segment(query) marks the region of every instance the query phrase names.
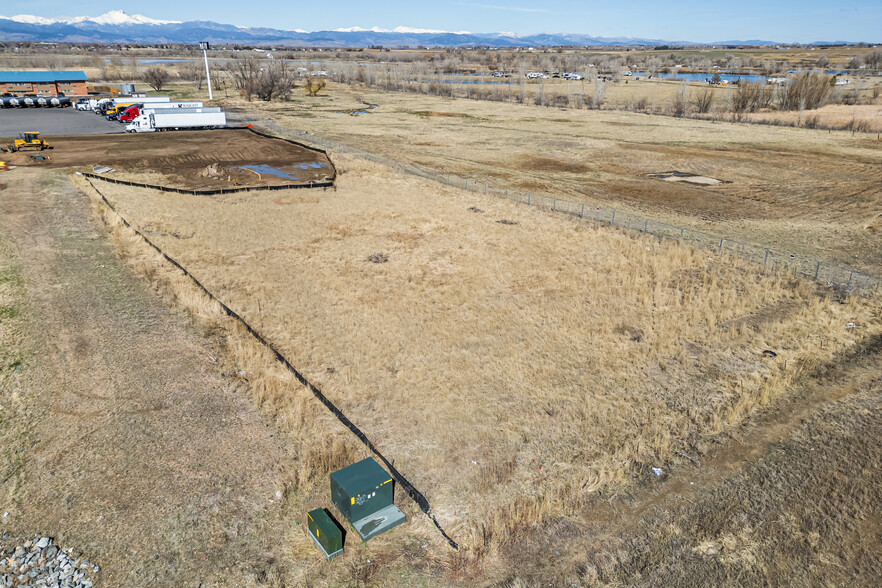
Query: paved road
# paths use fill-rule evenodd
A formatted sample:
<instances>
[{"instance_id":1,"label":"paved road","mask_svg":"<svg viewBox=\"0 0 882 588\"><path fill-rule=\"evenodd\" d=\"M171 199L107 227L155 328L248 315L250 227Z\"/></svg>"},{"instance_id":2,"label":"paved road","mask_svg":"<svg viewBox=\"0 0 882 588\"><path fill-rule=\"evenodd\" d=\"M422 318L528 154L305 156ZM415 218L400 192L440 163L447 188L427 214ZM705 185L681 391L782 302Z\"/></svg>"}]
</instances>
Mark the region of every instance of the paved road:
<instances>
[{"instance_id":1,"label":"paved road","mask_svg":"<svg viewBox=\"0 0 882 588\"><path fill-rule=\"evenodd\" d=\"M90 111L77 111L73 108L18 108L0 110L0 137L4 145L13 137L24 131L39 131L43 136L66 135L102 134L124 132L124 125L114 121L108 121L101 116L95 114Z\"/></svg>"}]
</instances>

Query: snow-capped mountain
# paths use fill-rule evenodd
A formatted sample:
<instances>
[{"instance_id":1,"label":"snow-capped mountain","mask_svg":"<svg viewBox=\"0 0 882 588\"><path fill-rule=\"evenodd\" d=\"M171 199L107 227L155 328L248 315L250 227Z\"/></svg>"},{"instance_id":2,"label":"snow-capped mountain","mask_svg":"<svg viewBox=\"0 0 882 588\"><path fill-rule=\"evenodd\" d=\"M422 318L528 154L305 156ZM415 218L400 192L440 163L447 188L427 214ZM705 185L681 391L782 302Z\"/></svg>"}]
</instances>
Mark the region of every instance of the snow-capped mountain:
<instances>
[{"instance_id":1,"label":"snow-capped mountain","mask_svg":"<svg viewBox=\"0 0 882 588\"><path fill-rule=\"evenodd\" d=\"M338 47L399 46L453 47L486 46L498 47L635 45L694 44L689 42L623 37L599 37L580 34L545 33L530 35L520 35L512 33L473 33L466 31L451 32L437 29L400 26L391 29L352 27L328 31L284 30L235 26L207 21L188 21L159 20L138 14L130 15L121 10L114 10L96 17L50 18L28 15L0 16L0 41L11 42L31 41L36 42L141 44L195 44L201 41L208 41L214 44L234 44L258 46ZM757 42L743 44L774 44ZM726 42L729 46L739 42Z\"/></svg>"},{"instance_id":2,"label":"snow-capped mountain","mask_svg":"<svg viewBox=\"0 0 882 588\"><path fill-rule=\"evenodd\" d=\"M30 15L18 15L10 17L0 16L0 19L10 20L19 23L41 25L66 24L93 23L101 25L153 25L178 24L182 21L162 20L153 19L140 14L130 15L121 10L113 10L96 17L79 16L81 17L51 19L43 17Z\"/></svg>"},{"instance_id":3,"label":"snow-capped mountain","mask_svg":"<svg viewBox=\"0 0 882 588\"><path fill-rule=\"evenodd\" d=\"M384 29L379 27L365 28L354 26L356 27L340 28L334 29L333 32L364 32L387 33L400 33L423 34L455 34L468 35L473 34L468 31L459 31L455 32L451 31L431 29L427 29L399 26L392 29Z\"/></svg>"}]
</instances>

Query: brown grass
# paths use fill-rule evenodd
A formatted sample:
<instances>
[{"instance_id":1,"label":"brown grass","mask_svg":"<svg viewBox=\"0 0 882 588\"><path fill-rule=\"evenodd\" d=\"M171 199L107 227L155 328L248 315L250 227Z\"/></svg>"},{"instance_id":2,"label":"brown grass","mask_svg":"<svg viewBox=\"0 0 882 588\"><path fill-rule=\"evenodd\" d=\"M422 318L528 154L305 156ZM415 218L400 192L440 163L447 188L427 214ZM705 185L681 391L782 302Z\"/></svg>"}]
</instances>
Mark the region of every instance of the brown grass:
<instances>
[{"instance_id":1,"label":"brown grass","mask_svg":"<svg viewBox=\"0 0 882 588\"><path fill-rule=\"evenodd\" d=\"M882 275L882 239L865 228L882 205L878 173L882 161L875 136L823 130L676 118L624 112L560 110L531 106L370 91L355 92L345 87L330 86L334 102L315 101L307 105L309 112L286 105L249 105L258 114L264 114L285 128L304 130L373 152L497 186L541 193L594 206L609 207L677 225L816 258ZM673 169L721 179L728 183L711 187L667 185L646 175ZM365 116L353 117L333 113L358 97L380 105ZM463 117L426 118L415 113L427 110L468 115ZM534 157L543 160L539 166L529 165ZM837 113L835 106L822 111Z\"/></svg>"},{"instance_id":2,"label":"brown grass","mask_svg":"<svg viewBox=\"0 0 882 588\"><path fill-rule=\"evenodd\" d=\"M796 111L774 111L753 113L746 115L746 119L752 122L767 122L771 124L813 126L823 129L849 130L853 129L857 132L864 132L877 133L882 132L882 104L875 105L827 105L817 109L803 112L800 120L800 113Z\"/></svg>"},{"instance_id":3,"label":"brown grass","mask_svg":"<svg viewBox=\"0 0 882 588\"><path fill-rule=\"evenodd\" d=\"M834 305L811 285L758 274L755 268L689 248L604 228L593 228L506 202L443 188L359 160L337 157L341 174L337 191L240 195L213 199L175 196L100 183L99 187L138 228L156 224L193 234L184 240L166 230L154 240L267 337L337 404L429 499L442 525L465 547L447 567L475 576L477 563L526 526L547 516L570 513L596 494L627 485L680 450L701 451L707 437L731 427L817 364L880 328L873 301L857 299ZM282 415L299 451L291 460L291 485L314 497L321 478L360 451L309 395L280 371L264 352L234 329L228 347L249 379L257 401ZM123 251L141 272L162 280L173 279L135 241ZM784 302L794 310L755 324L742 319ZM200 315L217 316L216 308L185 296ZM388 263L374 264L363 261L375 250L388 254ZM422 518L407 533L432 533ZM190 288L178 278L170 287L176 293ZM774 361L762 357L764 348L778 351ZM861 329L846 330L846 322L857 322Z\"/></svg>"}]
</instances>

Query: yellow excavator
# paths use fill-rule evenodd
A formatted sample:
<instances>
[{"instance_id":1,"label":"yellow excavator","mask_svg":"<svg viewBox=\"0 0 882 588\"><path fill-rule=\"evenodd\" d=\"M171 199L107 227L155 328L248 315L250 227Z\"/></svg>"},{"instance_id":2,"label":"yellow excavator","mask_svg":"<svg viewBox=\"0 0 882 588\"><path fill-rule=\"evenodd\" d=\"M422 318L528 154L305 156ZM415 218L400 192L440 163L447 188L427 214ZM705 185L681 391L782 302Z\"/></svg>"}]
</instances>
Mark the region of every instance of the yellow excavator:
<instances>
[{"instance_id":1,"label":"yellow excavator","mask_svg":"<svg viewBox=\"0 0 882 588\"><path fill-rule=\"evenodd\" d=\"M41 138L39 132L24 132L18 136L20 137L14 140L14 143L9 145L9 152L26 151L39 151L52 148L50 144Z\"/></svg>"}]
</instances>

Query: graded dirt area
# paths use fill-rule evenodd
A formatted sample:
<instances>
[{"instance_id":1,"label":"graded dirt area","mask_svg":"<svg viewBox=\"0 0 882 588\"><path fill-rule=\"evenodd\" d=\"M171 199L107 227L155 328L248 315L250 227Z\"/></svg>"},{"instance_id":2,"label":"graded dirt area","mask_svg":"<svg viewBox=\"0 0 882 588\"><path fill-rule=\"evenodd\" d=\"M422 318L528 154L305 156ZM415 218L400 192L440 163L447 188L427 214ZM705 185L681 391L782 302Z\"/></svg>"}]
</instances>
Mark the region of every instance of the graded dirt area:
<instances>
[{"instance_id":1,"label":"graded dirt area","mask_svg":"<svg viewBox=\"0 0 882 588\"><path fill-rule=\"evenodd\" d=\"M72 546L101 568L95 586L235 586L272 583L284 554L277 548L286 503L277 499L279 464L286 451L285 443L255 410L244 391L245 383L215 350L215 342L189 317L167 306L167 302L120 260L104 229L91 218L89 198L71 186L67 173L19 169L4 175L0 203L0 445L4 457L0 472L0 530L18 538L40 533L55 537L58 544Z\"/></svg>"},{"instance_id":2,"label":"graded dirt area","mask_svg":"<svg viewBox=\"0 0 882 588\"><path fill-rule=\"evenodd\" d=\"M268 186L308 184L334 178L336 174L333 165L325 154L284 140L266 137L244 128L206 131L184 131L124 134L120 135L45 136L54 149L41 152L51 158L51 163L35 161L26 153L4 154L8 164L37 167L81 167L83 171L91 171L94 165L109 166L117 170L111 177L180 188L195 189L211 189L246 186Z\"/></svg>"}]
</instances>

